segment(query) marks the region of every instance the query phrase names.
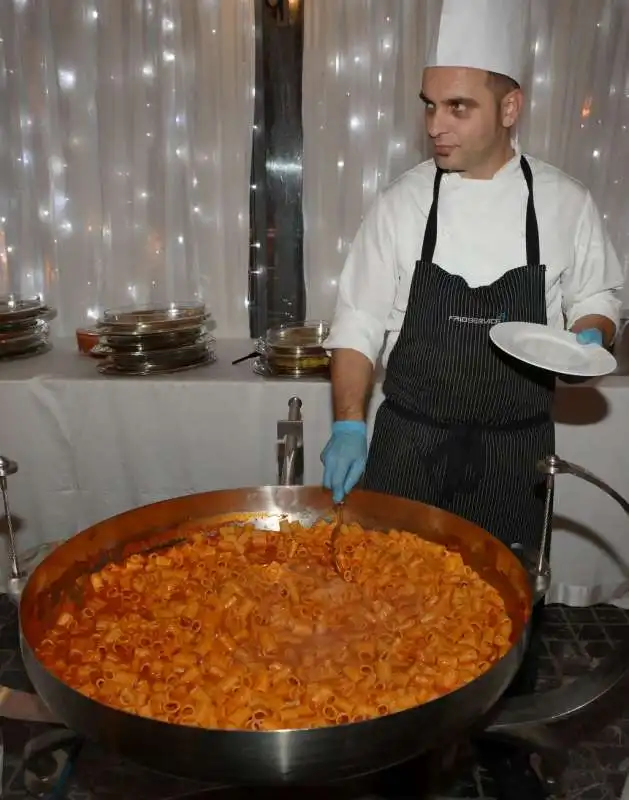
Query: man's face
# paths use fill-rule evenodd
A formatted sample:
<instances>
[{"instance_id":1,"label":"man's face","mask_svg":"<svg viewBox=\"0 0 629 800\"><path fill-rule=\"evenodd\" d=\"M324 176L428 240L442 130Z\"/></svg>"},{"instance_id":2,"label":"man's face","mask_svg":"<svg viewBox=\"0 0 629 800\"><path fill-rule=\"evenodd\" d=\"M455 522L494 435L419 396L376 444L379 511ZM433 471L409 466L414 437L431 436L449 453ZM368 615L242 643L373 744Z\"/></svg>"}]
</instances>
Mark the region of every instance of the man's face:
<instances>
[{"instance_id":1,"label":"man's face","mask_svg":"<svg viewBox=\"0 0 629 800\"><path fill-rule=\"evenodd\" d=\"M501 101L488 80L488 75L484 70L452 67L432 67L424 69L421 97L425 104L425 118L427 132L434 146L434 155L437 165L444 170L468 172L473 176L490 162L497 149L503 146L505 129L513 126L519 111L519 101L511 102L517 92L508 95Z\"/></svg>"}]
</instances>

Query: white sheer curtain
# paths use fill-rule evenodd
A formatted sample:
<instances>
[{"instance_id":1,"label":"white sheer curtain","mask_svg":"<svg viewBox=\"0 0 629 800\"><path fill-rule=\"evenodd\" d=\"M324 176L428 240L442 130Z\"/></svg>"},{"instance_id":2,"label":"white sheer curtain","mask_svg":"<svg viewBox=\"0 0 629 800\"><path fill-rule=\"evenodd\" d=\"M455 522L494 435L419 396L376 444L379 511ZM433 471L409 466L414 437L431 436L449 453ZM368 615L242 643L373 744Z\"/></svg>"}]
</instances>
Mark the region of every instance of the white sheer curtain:
<instances>
[{"instance_id":1,"label":"white sheer curtain","mask_svg":"<svg viewBox=\"0 0 629 800\"><path fill-rule=\"evenodd\" d=\"M303 75L304 180L304 263L307 292L308 316L312 318L329 318L335 302L337 279L349 247L364 214L376 195L391 179L422 159L418 96L423 60L441 3L407 0L316 0L305 4Z\"/></svg>"},{"instance_id":2,"label":"white sheer curtain","mask_svg":"<svg viewBox=\"0 0 629 800\"><path fill-rule=\"evenodd\" d=\"M425 52L440 11L441 0L318 0L306 4L303 97L304 145L304 254L308 293L308 316L328 319L334 307L337 280L352 239L376 192L407 168L428 157L422 130L422 111L418 95ZM629 29L629 3L625 0L532 0L532 76L527 91L528 105L520 133L523 149L558 166L585 183L594 194L622 260L629 266Z\"/></svg>"},{"instance_id":3,"label":"white sheer curtain","mask_svg":"<svg viewBox=\"0 0 629 800\"><path fill-rule=\"evenodd\" d=\"M203 297L215 316L219 336L248 335L247 294L250 160L254 75L254 0L0 0L0 293L15 291L29 295L41 293L61 310L55 329L65 334L96 317L103 307L134 302Z\"/></svg>"}]
</instances>

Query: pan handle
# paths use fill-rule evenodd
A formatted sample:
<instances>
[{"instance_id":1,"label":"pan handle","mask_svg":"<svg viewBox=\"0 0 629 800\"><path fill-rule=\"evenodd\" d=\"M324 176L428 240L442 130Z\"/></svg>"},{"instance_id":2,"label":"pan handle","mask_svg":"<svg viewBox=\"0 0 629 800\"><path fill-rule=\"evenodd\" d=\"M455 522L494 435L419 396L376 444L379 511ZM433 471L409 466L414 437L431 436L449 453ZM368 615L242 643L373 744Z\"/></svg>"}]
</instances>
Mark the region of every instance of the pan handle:
<instances>
[{"instance_id":1,"label":"pan handle","mask_svg":"<svg viewBox=\"0 0 629 800\"><path fill-rule=\"evenodd\" d=\"M519 543L514 543L510 548L520 561L524 567L530 578L530 582L533 598L533 605L535 605L543 600L549 590L551 581L551 572L549 563L546 559L542 559L541 564L541 572L537 554L522 547Z\"/></svg>"},{"instance_id":2,"label":"pan handle","mask_svg":"<svg viewBox=\"0 0 629 800\"><path fill-rule=\"evenodd\" d=\"M569 718L579 713L597 701L622 681L629 672L629 637L591 671L560 688L536 694L505 698L500 702L497 715L488 727L487 732L504 734L525 726L555 723ZM629 514L629 502L605 482L583 468L562 459L552 454L539 463L538 467L551 481L558 474L570 474L596 486L613 499ZM525 563L531 559L520 548L519 556Z\"/></svg>"},{"instance_id":3,"label":"pan handle","mask_svg":"<svg viewBox=\"0 0 629 800\"><path fill-rule=\"evenodd\" d=\"M556 455L551 455L538 463L538 470L547 475L570 474L592 484L601 490L617 502L629 516L629 502L624 498L615 490L606 483L584 468L562 459Z\"/></svg>"}]
</instances>

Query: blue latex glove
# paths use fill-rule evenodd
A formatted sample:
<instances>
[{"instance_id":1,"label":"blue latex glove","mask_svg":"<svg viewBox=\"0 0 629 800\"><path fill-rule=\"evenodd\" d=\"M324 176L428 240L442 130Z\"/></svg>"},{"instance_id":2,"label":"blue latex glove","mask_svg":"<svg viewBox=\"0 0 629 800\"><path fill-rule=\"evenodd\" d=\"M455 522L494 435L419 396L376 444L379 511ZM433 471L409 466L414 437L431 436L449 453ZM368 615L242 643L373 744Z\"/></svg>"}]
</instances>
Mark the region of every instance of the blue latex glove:
<instances>
[{"instance_id":1,"label":"blue latex glove","mask_svg":"<svg viewBox=\"0 0 629 800\"><path fill-rule=\"evenodd\" d=\"M602 332L598 329L594 328L590 328L576 333L576 339L578 343L584 346L588 346L593 345L598 346L602 346L603 342ZM583 383L589 380L587 377L558 375L565 384L576 384Z\"/></svg>"},{"instance_id":2,"label":"blue latex glove","mask_svg":"<svg viewBox=\"0 0 629 800\"><path fill-rule=\"evenodd\" d=\"M324 466L323 486L332 490L334 503L341 502L345 496L356 484L362 475L366 465L368 449L367 440L367 427L364 422L356 421L336 421L332 427L332 435L321 455L321 460Z\"/></svg>"},{"instance_id":3,"label":"blue latex glove","mask_svg":"<svg viewBox=\"0 0 629 800\"><path fill-rule=\"evenodd\" d=\"M582 345L595 345L602 346L603 342L603 336L601 330L594 328L590 328L576 333L577 342Z\"/></svg>"}]
</instances>

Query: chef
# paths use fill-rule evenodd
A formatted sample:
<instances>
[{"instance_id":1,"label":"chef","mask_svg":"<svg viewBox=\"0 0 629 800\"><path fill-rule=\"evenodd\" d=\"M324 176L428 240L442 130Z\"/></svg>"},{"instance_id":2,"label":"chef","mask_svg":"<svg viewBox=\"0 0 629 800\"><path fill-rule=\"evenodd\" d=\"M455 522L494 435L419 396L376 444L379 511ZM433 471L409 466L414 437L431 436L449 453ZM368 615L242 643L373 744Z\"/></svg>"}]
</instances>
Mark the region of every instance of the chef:
<instances>
[{"instance_id":1,"label":"chef","mask_svg":"<svg viewBox=\"0 0 629 800\"><path fill-rule=\"evenodd\" d=\"M623 274L592 197L585 187L558 169L519 151L515 131L524 104L522 86L530 41L526 0L444 0L439 24L422 77L421 96L433 158L402 175L379 196L358 231L340 278L338 300L329 338L334 412L332 435L323 452L324 482L338 503L364 475L364 488L433 504L476 523L506 543L538 548L544 516L543 487L535 463L554 451L553 398L555 375L505 357L491 342L488 330L499 321L523 321L573 330L585 348L611 344L618 325ZM513 798L524 773L511 769L510 754L492 749L484 757L501 786L501 796ZM366 409L379 356L387 371L370 447L367 442ZM532 691L537 674L534 647L510 691L520 693ZM538 643L541 606L533 613Z\"/></svg>"},{"instance_id":2,"label":"chef","mask_svg":"<svg viewBox=\"0 0 629 800\"><path fill-rule=\"evenodd\" d=\"M527 2L519 0L444 0L440 23L422 76L421 95L433 158L408 171L382 192L365 218L354 241L340 278L338 301L326 347L332 352L333 432L323 452L324 482L339 502L364 475L364 488L423 501L467 518L506 542L536 548L543 523L543 493L536 462L554 451L554 427L551 416L555 375L505 357L491 342L488 330L499 321L524 321L573 330L584 347L610 345L618 324L623 273L592 197L585 187L553 166L520 152L514 131L524 103L521 83L530 46ZM386 368L383 390L385 399L377 413L369 452L365 414L378 356Z\"/></svg>"}]
</instances>

